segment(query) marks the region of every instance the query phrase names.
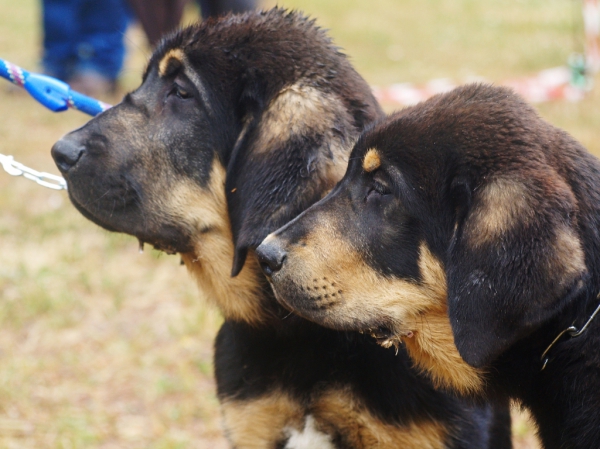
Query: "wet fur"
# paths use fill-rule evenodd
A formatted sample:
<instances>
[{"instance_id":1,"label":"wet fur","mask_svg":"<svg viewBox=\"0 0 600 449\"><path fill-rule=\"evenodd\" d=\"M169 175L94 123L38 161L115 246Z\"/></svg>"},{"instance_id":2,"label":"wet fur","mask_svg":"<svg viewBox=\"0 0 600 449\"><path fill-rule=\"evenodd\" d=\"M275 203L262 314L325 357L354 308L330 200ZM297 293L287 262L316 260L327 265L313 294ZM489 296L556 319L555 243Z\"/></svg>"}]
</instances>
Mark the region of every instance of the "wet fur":
<instances>
[{"instance_id":1,"label":"wet fur","mask_svg":"<svg viewBox=\"0 0 600 449\"><path fill-rule=\"evenodd\" d=\"M128 233L167 252L180 253L187 268L210 299L216 303L226 318L215 342L215 373L226 433L233 447L274 449L328 440L337 448L395 447L396 443L422 448L425 440L432 447L465 448L510 447L510 419L506 405L471 407L433 388L430 382L415 373L405 352L382 349L365 336L322 328L290 314L276 302L252 252L264 237L321 198L342 176L351 146L363 128L382 114L368 87L325 34L301 14L275 9L238 16L228 16L184 29L161 42L150 61L142 85L119 104L61 140L52 151L67 180L72 201L85 216L109 230ZM67 144L86 148L77 163L68 169L60 156Z\"/></svg>"},{"instance_id":2,"label":"wet fur","mask_svg":"<svg viewBox=\"0 0 600 449\"><path fill-rule=\"evenodd\" d=\"M265 239L256 252L263 265L271 266L274 255L284 262L269 274L279 300L302 316L335 329L371 331L379 343L404 341L411 358L435 381L467 397L499 400L516 399L532 411L545 449L600 447L600 317L592 321L587 331L576 339L565 334L548 353L548 364L543 371L542 353L561 331L573 325L579 330L598 306L600 287L600 162L564 132L543 121L534 110L508 89L471 84L389 116L364 133L354 147L345 177L326 198ZM325 278L343 293L343 299L322 307L306 289L307 279Z\"/></svg>"}]
</instances>

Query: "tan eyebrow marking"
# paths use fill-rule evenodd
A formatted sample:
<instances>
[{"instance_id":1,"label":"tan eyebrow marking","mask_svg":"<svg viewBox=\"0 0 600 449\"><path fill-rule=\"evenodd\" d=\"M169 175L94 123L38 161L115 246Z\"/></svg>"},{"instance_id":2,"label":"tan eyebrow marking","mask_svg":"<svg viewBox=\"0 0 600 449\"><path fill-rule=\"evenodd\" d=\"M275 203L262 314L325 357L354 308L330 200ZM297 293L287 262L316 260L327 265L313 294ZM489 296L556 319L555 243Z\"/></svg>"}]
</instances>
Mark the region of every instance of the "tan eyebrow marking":
<instances>
[{"instance_id":1,"label":"tan eyebrow marking","mask_svg":"<svg viewBox=\"0 0 600 449\"><path fill-rule=\"evenodd\" d=\"M178 61L180 65L184 65L184 63L186 58L184 52L180 48L176 48L170 50L164 55L159 64L159 74L162 78L166 75L170 64L172 60Z\"/></svg>"},{"instance_id":2,"label":"tan eyebrow marking","mask_svg":"<svg viewBox=\"0 0 600 449\"><path fill-rule=\"evenodd\" d=\"M371 147L367 152L364 158L363 163L363 169L367 172L371 172L377 169L381 166L381 159L377 149Z\"/></svg>"},{"instance_id":3,"label":"tan eyebrow marking","mask_svg":"<svg viewBox=\"0 0 600 449\"><path fill-rule=\"evenodd\" d=\"M188 62L185 52L179 48L175 48L168 51L162 58L159 64L158 69L159 76L164 77L171 73L176 68L172 64L178 64L178 68L183 66L183 72L190 80L194 85L202 98L203 103L206 107L210 115L214 115L210 99L206 90L200 77Z\"/></svg>"}]
</instances>

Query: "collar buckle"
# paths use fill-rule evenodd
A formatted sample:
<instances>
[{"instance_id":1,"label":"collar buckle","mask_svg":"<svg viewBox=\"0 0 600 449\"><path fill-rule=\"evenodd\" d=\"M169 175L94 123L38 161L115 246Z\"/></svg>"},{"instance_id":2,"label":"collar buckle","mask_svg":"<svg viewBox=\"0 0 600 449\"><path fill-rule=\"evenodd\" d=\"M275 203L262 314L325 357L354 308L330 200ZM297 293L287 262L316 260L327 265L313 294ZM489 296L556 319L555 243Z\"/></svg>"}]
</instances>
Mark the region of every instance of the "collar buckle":
<instances>
[{"instance_id":1,"label":"collar buckle","mask_svg":"<svg viewBox=\"0 0 600 449\"><path fill-rule=\"evenodd\" d=\"M595 310L581 329L579 330L573 325L565 329L559 333L542 354L540 359L543 364L541 370L542 371L545 369L550 359L546 356L550 350L566 332L572 339L579 336L585 331L586 331L589 325L600 310L600 303ZM596 298L600 298L600 292Z\"/></svg>"}]
</instances>

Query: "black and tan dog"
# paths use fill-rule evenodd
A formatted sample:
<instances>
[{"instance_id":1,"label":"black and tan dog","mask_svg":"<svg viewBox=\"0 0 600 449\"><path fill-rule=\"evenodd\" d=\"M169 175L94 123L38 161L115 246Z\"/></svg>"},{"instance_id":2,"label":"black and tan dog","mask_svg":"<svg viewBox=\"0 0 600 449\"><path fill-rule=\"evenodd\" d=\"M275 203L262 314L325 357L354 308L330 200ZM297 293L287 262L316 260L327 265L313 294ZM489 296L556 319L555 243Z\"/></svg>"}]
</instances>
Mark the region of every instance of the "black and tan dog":
<instances>
[{"instance_id":1,"label":"black and tan dog","mask_svg":"<svg viewBox=\"0 0 600 449\"><path fill-rule=\"evenodd\" d=\"M252 252L262 239L323 196L343 176L349 151L364 126L382 115L370 89L321 30L301 15L278 10L227 17L188 28L166 39L153 54L140 87L122 102L56 143L52 151L57 165L66 178L72 203L88 218L107 229L127 233L166 252L178 253L200 286L222 311L226 320L217 337L215 359L216 376L227 436L235 448L455 448L510 447L509 417L505 408L470 408L448 395L434 390L429 381L415 373L405 351L396 356L358 333L330 331L290 314L276 302Z\"/></svg>"},{"instance_id":2,"label":"black and tan dog","mask_svg":"<svg viewBox=\"0 0 600 449\"><path fill-rule=\"evenodd\" d=\"M385 347L404 342L413 360L438 383L472 397L516 398L533 411L545 448L600 448L600 317L590 320L598 306L600 287L600 162L564 132L549 125L509 89L472 85L444 94L390 116L363 134L352 151L347 174L331 193L292 222L266 238L256 252L274 286L278 298L299 315L334 329L368 331Z\"/></svg>"}]
</instances>

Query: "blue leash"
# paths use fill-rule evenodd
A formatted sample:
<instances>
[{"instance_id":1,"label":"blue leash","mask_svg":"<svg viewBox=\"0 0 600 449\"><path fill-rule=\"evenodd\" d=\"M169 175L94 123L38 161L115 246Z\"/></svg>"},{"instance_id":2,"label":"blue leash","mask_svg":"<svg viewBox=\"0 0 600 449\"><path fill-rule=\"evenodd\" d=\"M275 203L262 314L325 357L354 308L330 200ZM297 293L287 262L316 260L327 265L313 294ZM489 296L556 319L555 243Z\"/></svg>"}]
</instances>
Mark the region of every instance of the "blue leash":
<instances>
[{"instance_id":1,"label":"blue leash","mask_svg":"<svg viewBox=\"0 0 600 449\"><path fill-rule=\"evenodd\" d=\"M52 111L59 112L72 108L83 112L94 117L112 106L73 90L64 82L52 77L27 71L5 60L0 59L0 76L21 87L28 91L32 97Z\"/></svg>"},{"instance_id":2,"label":"blue leash","mask_svg":"<svg viewBox=\"0 0 600 449\"><path fill-rule=\"evenodd\" d=\"M29 72L7 61L0 59L0 76L29 92L33 98L54 112L60 112L70 108L78 110L94 117L112 106L73 90L65 83L55 78L44 75ZM15 176L21 176L34 181L43 186L57 190L68 189L64 178L44 172L39 172L15 161L12 156L0 155L0 166L9 174Z\"/></svg>"}]
</instances>

